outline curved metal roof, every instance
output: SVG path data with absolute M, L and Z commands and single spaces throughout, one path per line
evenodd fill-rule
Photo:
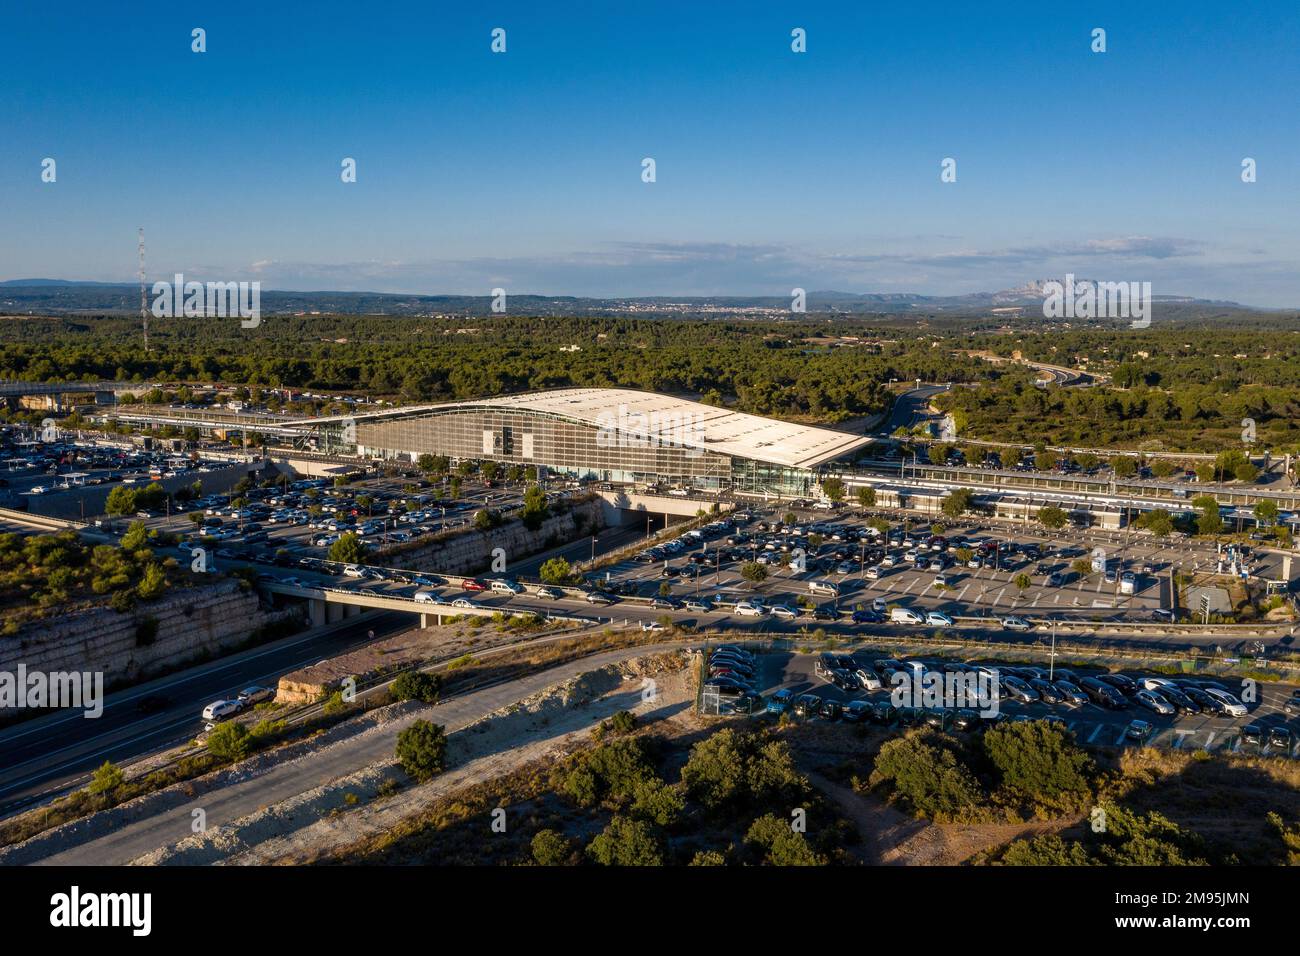
M 512 410 L 548 414 L 600 428 L 615 428 L 635 434 L 648 433 L 720 454 L 751 459 L 780 466 L 809 469 L 868 445 L 872 439 L 830 429 L 781 421 L 660 394 L 620 388 L 569 388 L 423 406 L 413 406 L 351 416 L 358 423 L 377 418 L 414 417 L 425 414 L 477 410 Z

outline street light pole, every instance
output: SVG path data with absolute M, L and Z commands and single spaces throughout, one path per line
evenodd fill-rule
M 1051 643 L 1051 652 L 1049 656 L 1049 681 L 1054 681 L 1054 664 L 1056 653 L 1055 649 L 1056 637 L 1056 621 L 1052 620 Z

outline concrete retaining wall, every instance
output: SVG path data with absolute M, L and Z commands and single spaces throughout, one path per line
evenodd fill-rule
M 153 602 L 139 604 L 133 612 L 124 615 L 108 608 L 99 608 L 27 625 L 14 636 L 0 637 L 0 671 L 14 672 L 20 662 L 30 670 L 103 672 L 105 684 L 137 680 L 179 665 L 206 653 L 215 654 L 235 647 L 247 640 L 254 629 L 299 612 L 295 610 L 271 612 L 262 608 L 256 592 L 245 590 L 235 580 L 224 580 L 213 585 L 174 591 Z M 151 618 L 158 622 L 152 641 L 141 647 L 140 623 Z

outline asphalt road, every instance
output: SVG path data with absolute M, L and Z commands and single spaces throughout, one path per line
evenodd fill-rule
M 891 435 L 899 428 L 910 428 L 931 416 L 926 410 L 929 402 L 932 397 L 948 390 L 949 385 L 923 385 L 900 394 L 896 400 L 886 421 L 877 431 L 878 435 L 886 437 Z

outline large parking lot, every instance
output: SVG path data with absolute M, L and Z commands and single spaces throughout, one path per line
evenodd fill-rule
M 933 535 L 927 522 L 907 531 L 895 515 L 882 534 L 868 528 L 873 516 L 844 509 L 832 516 L 801 508 L 790 525 L 784 524 L 772 514 L 741 519 L 732 533 L 712 541 L 685 541 L 682 549 L 658 548 L 608 567 L 611 582 L 625 593 L 657 594 L 666 580 L 669 594 L 677 598 L 718 593 L 751 594 L 768 605 L 796 605 L 811 598 L 837 610 L 898 606 L 914 609 L 922 616 L 935 611 L 953 618 L 1021 615 L 1036 619 L 1165 620 L 1172 605 L 1171 576 L 1175 571 L 1213 568 L 1214 556 L 1185 542 L 1159 541 L 1139 536 L 1085 538 L 1078 530 L 1051 534 L 1036 530 L 964 522 Z M 760 582 L 746 581 L 741 572 L 747 563 L 763 564 L 766 577 Z M 1079 572 L 1074 564 L 1104 556 L 1105 570 Z M 826 589 L 814 593 L 811 585 L 830 582 L 838 594 Z
M 1133 691 L 1122 695 L 1123 707 L 1112 709 L 1090 701 L 1074 705 L 1038 702 L 1024 703 L 1008 696 L 998 701 L 999 719 L 1059 719 L 1083 745 L 1112 746 L 1136 743 L 1193 750 L 1267 753 L 1300 757 L 1300 707 L 1294 699 L 1295 687 L 1279 684 L 1256 684 L 1246 717 L 1233 717 L 1216 713 L 1158 714 L 1137 700 Z M 891 698 L 887 679 L 880 690 L 865 690 L 818 674 L 819 655 L 781 652 L 755 653 L 754 689 L 766 704 L 777 691 L 787 690 L 795 697 L 810 693 L 821 701 L 834 700 L 843 707 L 856 700 L 886 705 Z M 1174 686 L 1207 682 L 1220 685 L 1236 697 L 1251 696 L 1238 679 L 1220 678 L 1172 677 L 1125 670 L 1121 674 L 1140 684 L 1147 677 L 1170 681 Z M 1038 670 L 1058 683 L 1065 676 L 1081 681 L 1104 672 L 1082 668 L 1056 669 L 1049 674 L 1047 662 L 1031 665 L 987 662 L 1002 673 Z M 955 710 L 949 707 L 946 714 L 932 710 L 895 713 L 885 724 L 898 728 L 926 722 L 952 730 Z M 862 649 L 848 654 L 861 670 L 879 675 L 894 660 L 887 652 Z M 894 663 L 910 666 L 919 663 L 928 671 L 976 667 L 980 662 L 910 657 Z M 1134 719 L 1150 724 L 1150 733 L 1139 739 L 1126 734 Z M 1275 727 L 1290 731 L 1290 745 L 1270 744 L 1270 733 Z M 1284 709 L 1288 700 L 1292 700 L 1290 715 Z

